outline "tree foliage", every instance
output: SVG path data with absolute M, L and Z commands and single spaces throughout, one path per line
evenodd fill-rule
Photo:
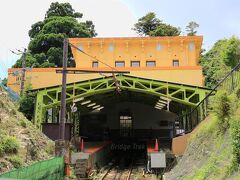
M 32 120 L 33 119 L 34 105 L 34 97 L 29 96 L 26 94 L 24 94 L 20 99 L 19 104 L 20 102 L 19 111 L 23 113 L 28 120 Z
M 7 86 L 7 78 L 5 78 L 2 80 L 2 84 L 5 86 Z
M 137 32 L 139 35 L 152 36 L 176 36 L 180 35 L 181 32 L 179 28 L 172 26 L 168 24 L 163 23 L 160 19 L 157 18 L 155 13 L 153 12 L 149 12 L 144 16 L 138 19 L 138 21 L 134 26 L 133 30 Z
M 82 18 L 83 14 L 78 12 L 75 12 L 75 11 L 69 3 L 63 3 L 55 2 L 50 5 L 50 7 L 46 13 L 45 18 L 46 19 L 50 17 L 57 16 L 68 16 L 76 18 Z
M 239 63 L 240 55 L 240 50 L 239 52 L 240 46 L 240 39 L 236 37 L 232 37 L 228 39 L 223 39 L 216 42 L 212 48 L 207 52 L 202 55 L 201 56 L 201 63 L 203 67 L 203 72 L 205 76 L 205 85 L 209 87 L 213 87 L 223 78 L 226 73 L 230 71 L 235 65 Z
M 217 117 L 218 127 L 220 131 L 220 132 L 224 133 L 225 131 L 229 126 L 229 120 L 231 113 L 231 102 L 229 97 L 227 93 L 228 92 L 222 91 L 218 91 L 215 97 L 214 98 L 213 107 L 213 111 L 216 117 Z
M 196 30 L 199 26 L 199 24 L 195 23 L 197 22 L 192 21 L 190 22 L 189 23 L 186 27 L 187 34 L 188 36 L 192 36 L 196 35 L 197 31 Z
M 180 35 L 181 30 L 179 29 L 181 28 L 177 28 L 172 26 L 168 24 L 161 23 L 155 30 L 150 32 L 150 36 L 176 36 Z
M 62 54 L 63 40 L 64 38 L 81 37 L 92 37 L 96 36 L 95 28 L 92 21 L 81 22 L 77 19 L 83 18 L 81 13 L 75 11 L 69 3 L 60 3 L 56 2 L 52 3 L 46 13 L 44 21 L 39 21 L 32 25 L 31 29 L 29 31 L 30 42 L 28 48 L 29 52 L 26 58 L 26 65 L 29 67 L 58 67 L 62 66 Z M 21 67 L 22 61 L 20 58 L 13 67 Z M 71 60 L 72 55 L 70 50 L 69 53 L 69 59 Z M 73 65 L 73 62 L 69 62 L 69 65 Z
M 23 95 L 20 97 L 19 104 L 19 108 L 18 110 L 23 113 L 28 120 L 32 120 L 33 119 L 34 105 L 34 98 L 33 96 L 29 96 L 27 93 L 27 91 L 32 89 L 31 84 L 27 83 L 29 84 L 26 84 Z

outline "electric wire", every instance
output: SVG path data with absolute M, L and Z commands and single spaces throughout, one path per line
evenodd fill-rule
M 112 72 L 112 76 L 115 83 L 117 92 L 120 92 L 121 91 L 120 86 L 113 71 L 113 70 L 118 71 L 119 71 L 119 70 L 111 66 L 104 62 L 89 54 L 82 50 L 76 46 L 70 43 L 68 44 L 82 53 L 88 56 L 89 57 L 90 57 L 96 60 L 96 61 L 101 63 L 105 65 L 110 68 L 111 68 Z M 105 75 L 98 73 L 101 75 L 106 77 Z
M 91 55 L 82 50 L 76 46 L 70 43 L 69 42 L 70 46 L 71 46 L 84 54 L 94 59 L 98 62 L 99 62 L 112 69 L 112 72 L 113 70 L 117 71 L 119 70 L 115 68 L 102 61 Z

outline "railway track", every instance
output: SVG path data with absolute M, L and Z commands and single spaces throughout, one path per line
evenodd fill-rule
M 135 156 L 131 154 L 126 157 L 126 154 L 125 156 L 120 158 L 119 161 L 112 165 L 105 173 L 100 179 L 103 180 L 133 180 L 136 174 L 139 174 L 139 167 L 140 169 L 141 173 L 144 166 L 144 159 L 140 158 L 139 157 L 140 156 Z M 129 165 L 125 166 L 126 160 L 127 157 L 131 157 L 129 160 L 131 161 L 126 163 Z M 137 160 L 136 157 L 138 157 L 139 158 Z M 127 160 L 128 162 L 128 159 Z

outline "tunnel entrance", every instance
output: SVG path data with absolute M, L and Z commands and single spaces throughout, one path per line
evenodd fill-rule
M 166 107 L 160 110 L 152 107 L 151 105 L 145 104 L 141 102 L 130 101 L 130 97 L 131 93 L 127 95 L 123 93 L 118 97 L 127 98 L 121 96 L 128 96 L 129 101 L 113 101 L 110 103 L 105 105 L 104 109 L 100 111 L 82 113 L 78 121 L 79 122 L 78 126 L 79 126 L 78 136 L 86 137 L 86 141 L 103 141 L 120 142 L 127 145 L 130 144 L 134 145 L 141 141 L 146 144 L 154 144 L 156 138 L 160 141 L 160 147 L 165 148 L 171 148 L 171 141 L 173 137 L 174 121 L 178 114 L 168 111 Z M 171 102 L 172 106 L 174 106 L 174 102 Z
M 172 140 L 175 136 L 178 128 L 184 133 L 186 129 L 191 129 L 198 122 L 191 122 L 189 118 L 177 123 L 176 118 L 187 112 L 188 112 L 200 102 L 205 96 L 207 90 L 202 88 L 179 84 L 127 76 L 116 76 L 117 80 L 121 88 L 121 91 L 116 91 L 115 83 L 111 77 L 80 82 L 67 85 L 66 123 L 69 123 L 69 140 L 76 139 L 74 142 L 78 152 L 84 153 L 88 154 L 91 161 L 91 168 L 95 164 L 103 165 L 110 161 L 115 154 L 128 154 L 124 157 L 127 167 L 129 163 L 129 158 L 134 154 L 140 153 L 137 157 L 143 156 L 142 160 L 145 165 L 149 154 L 159 152 L 159 150 L 171 150 Z M 54 123 L 59 124 L 60 102 L 61 92 L 60 87 L 53 87 L 37 92 L 35 120 L 35 124 L 42 123 L 43 128 L 47 123 L 53 125 Z M 47 133 L 53 134 L 52 125 Z M 82 144 L 82 137 L 84 140 L 84 147 Z M 130 159 L 133 163 L 135 159 Z M 76 111 L 73 110 L 75 106 Z

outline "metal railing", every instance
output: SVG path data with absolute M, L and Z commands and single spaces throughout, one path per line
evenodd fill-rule
M 0 174 L 0 179 L 12 179 L 31 180 L 59 180 L 63 179 L 64 173 L 64 161 L 63 157 L 55 157 L 55 158 L 38 162 L 33 164 L 29 166 L 18 169 L 13 170 L 2 174 Z
M 174 136 L 178 136 L 182 134 L 186 134 L 192 131 L 201 121 L 205 119 L 208 114 L 209 110 L 209 100 L 210 96 L 213 96 L 217 90 L 223 89 L 228 93 L 230 94 L 235 91 L 236 88 L 240 88 L 240 63 L 234 67 L 211 91 L 194 109 L 187 113 L 183 115 L 179 116 L 175 119 L 174 130 Z
M 7 92 L 10 98 L 14 101 L 20 100 L 18 99 L 20 98 L 19 95 L 10 88 L 3 85 L 1 81 L 0 82 L 0 88 L 1 88 Z

